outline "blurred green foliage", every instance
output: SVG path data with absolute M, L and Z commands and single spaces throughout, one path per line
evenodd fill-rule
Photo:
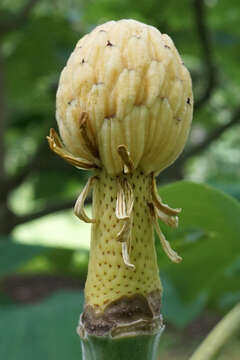
M 18 307 L 14 305 L 0 309 L 0 315 L 1 319 L 0 326 L 1 342 L 0 353 L 2 358 L 10 360 L 22 359 L 29 360 L 33 358 L 37 360 L 42 358 L 49 359 L 81 359 L 81 351 L 80 342 L 75 331 L 78 322 L 79 314 L 83 306 L 83 297 L 76 293 L 71 292 L 56 294 L 49 299 L 45 300 L 37 305 L 33 305 Z
M 239 219 L 240 215 L 240 206 L 239 202 L 215 189 L 205 185 L 186 182 L 179 182 L 160 188 L 161 196 L 172 206 L 177 207 L 180 203 L 183 209 L 180 218 L 180 226 L 176 231 L 163 226 L 163 231 L 172 244 L 182 254 L 183 260 L 178 266 L 173 264 L 163 255 L 160 245 L 158 248 L 159 266 L 166 284 L 165 289 L 169 289 L 169 293 L 165 290 L 165 301 L 163 301 L 163 307 L 172 321 L 179 326 L 184 326 L 202 311 L 208 305 L 222 310 L 233 306 L 239 295 L 240 243 L 239 241 L 240 227 Z M 223 305 L 222 299 L 229 297 L 229 302 Z

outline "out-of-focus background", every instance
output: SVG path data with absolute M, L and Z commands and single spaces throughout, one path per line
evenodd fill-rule
M 167 328 L 162 338 L 160 353 L 163 359 L 186 359 L 200 341 L 224 314 L 240 300 L 240 106 L 240 4 L 238 0 L 165 0 L 90 0 L 1 0 L 0 7 L 0 358 L 8 360 L 53 359 L 80 359 L 80 346 L 75 330 L 83 299 L 82 291 L 86 277 L 90 234 L 90 226 L 75 218 L 72 207 L 89 174 L 72 167 L 50 152 L 45 138 L 51 126 L 56 128 L 55 113 L 55 96 L 60 72 L 79 38 L 100 23 L 123 18 L 133 18 L 154 26 L 171 36 L 192 76 L 195 101 L 193 126 L 186 149 L 177 162 L 159 176 L 158 183 L 161 195 L 166 203 L 183 208 L 178 231 L 163 229 L 174 247 L 184 258 L 183 264 L 173 265 L 161 254 L 161 248 L 157 246 L 161 278 L 165 287 L 163 310 Z M 238 335 L 221 352 L 217 359 L 239 359 L 240 339 Z

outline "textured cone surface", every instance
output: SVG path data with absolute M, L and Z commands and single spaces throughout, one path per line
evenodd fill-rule
M 84 112 L 88 116 L 88 135 L 101 162 L 109 174 L 116 175 L 122 173 L 122 163 L 117 151 L 118 146 L 124 144 L 129 151 L 135 168 L 139 168 L 146 173 L 161 171 L 174 161 L 181 152 L 187 139 L 191 122 L 193 105 L 192 88 L 190 76 L 179 55 L 171 39 L 166 35 L 161 33 L 155 28 L 133 20 L 121 20 L 116 22 L 112 21 L 99 26 L 89 34 L 80 39 L 61 74 L 57 96 L 57 110 L 56 114 L 61 136 L 67 148 L 72 154 L 94 162 L 93 153 L 89 149 L 80 130 L 79 120 Z
M 154 243 L 153 230 L 152 223 L 147 203 L 151 200 L 151 180 L 150 176 L 146 176 L 137 171 L 132 174 L 120 176 L 127 179 L 132 187 L 134 192 L 133 223 L 132 228 L 130 257 L 131 263 L 135 265 L 135 270 L 130 269 L 125 265 L 122 255 L 122 244 L 117 241 L 117 236 L 123 226 L 124 220 L 118 220 L 115 215 L 118 186 L 118 181 L 116 177 L 111 177 L 104 171 L 100 171 L 97 175 L 98 179 L 94 182 L 93 199 L 93 216 L 97 222 L 92 225 L 92 234 L 88 275 L 85 288 L 85 294 L 86 304 L 92 306 L 95 311 L 99 312 L 103 311 L 105 307 L 114 301 L 124 296 L 132 296 L 138 294 L 146 297 L 149 293 L 160 290 L 161 292 L 161 287 Z

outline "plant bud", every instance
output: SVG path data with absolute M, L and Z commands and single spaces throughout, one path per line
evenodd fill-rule
M 182 151 L 189 132 L 192 116 L 193 103 L 191 79 L 188 71 L 184 65 L 171 39 L 165 34 L 161 34 L 157 29 L 134 20 L 121 20 L 108 22 L 95 28 L 92 32 L 80 39 L 61 74 L 57 95 L 57 109 L 56 114 L 61 137 L 67 149 L 73 156 L 85 159 L 89 163 L 96 167 L 100 164 L 105 168 L 109 175 L 117 175 L 123 172 L 123 162 L 118 150 L 119 146 L 124 145 L 129 153 L 134 169 L 138 168 L 146 174 L 158 173 L 171 164 Z

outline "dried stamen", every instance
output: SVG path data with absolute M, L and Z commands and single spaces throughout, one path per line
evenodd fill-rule
M 135 270 L 135 265 L 133 265 L 130 261 L 128 250 L 128 247 L 127 242 L 123 242 L 122 245 L 122 252 L 123 260 L 126 266 L 131 269 L 134 270 Z
M 120 188 L 117 195 L 116 208 L 116 217 L 120 220 L 124 221 L 122 228 L 117 235 L 117 241 L 120 241 L 122 244 L 122 254 L 125 265 L 134 270 L 135 266 L 130 263 L 129 253 L 131 249 L 131 235 L 133 216 L 133 211 L 132 213 L 134 201 L 133 190 L 126 179 L 119 183 Z
M 181 209 L 179 208 L 174 209 L 163 203 L 158 193 L 156 182 L 154 175 L 153 173 L 152 175 L 152 197 L 154 205 L 163 213 L 170 216 L 174 216 L 178 215 L 181 211 Z
M 87 183 L 82 191 L 79 196 L 77 200 L 74 208 L 74 212 L 77 217 L 87 223 L 95 223 L 95 219 L 90 219 L 85 212 L 84 208 L 84 204 L 85 200 L 91 189 L 93 184 L 93 182 L 95 179 L 95 177 L 92 177 L 88 179 Z
M 178 225 L 178 217 L 176 216 L 170 216 L 165 213 L 164 212 L 160 210 L 155 206 L 155 208 L 156 216 L 167 225 L 171 227 L 172 227 L 176 228 Z
M 117 194 L 116 211 L 116 217 L 121 220 L 124 219 L 128 219 L 131 215 L 134 202 L 133 190 L 127 180 L 123 180 L 121 183 L 119 180 L 119 186 L 120 188 Z
M 96 164 L 89 161 L 88 160 L 81 157 L 76 157 L 72 155 L 69 151 L 67 151 L 56 132 L 53 128 L 52 129 L 51 127 L 49 136 L 47 136 L 48 143 L 51 150 L 75 167 L 86 170 L 93 169 L 98 167 Z
M 91 131 L 89 119 L 88 115 L 86 112 L 82 112 L 79 120 L 80 130 L 81 134 L 86 146 L 90 152 L 94 157 L 98 159 L 99 157 L 99 156 L 96 144 L 92 139 L 94 139 L 93 136 L 90 135 Z
M 172 249 L 170 244 L 166 239 L 160 228 L 157 215 L 156 212 L 156 208 L 153 203 L 149 203 L 148 206 L 149 204 L 150 213 L 152 217 L 154 226 L 161 243 L 162 247 L 164 251 L 171 261 L 178 263 L 182 261 L 182 258 Z
M 132 160 L 130 156 L 130 152 L 127 149 L 126 145 L 119 145 L 118 148 L 118 153 L 121 158 L 123 162 L 123 172 L 126 174 L 132 172 L 134 168 L 134 165 Z

